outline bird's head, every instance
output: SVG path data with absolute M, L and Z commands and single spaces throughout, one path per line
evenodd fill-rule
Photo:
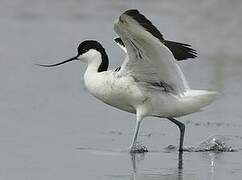
M 43 64 L 36 64 L 43 67 L 52 67 L 56 66 L 72 61 L 78 60 L 85 63 L 90 64 L 94 61 L 98 59 L 102 59 L 101 60 L 99 67 L 99 72 L 107 69 L 108 65 L 108 58 L 104 48 L 102 46 L 98 41 L 92 40 L 86 40 L 82 42 L 81 42 L 78 47 L 77 50 L 77 55 L 64 61 L 54 64 L 47 64 L 49 65 Z

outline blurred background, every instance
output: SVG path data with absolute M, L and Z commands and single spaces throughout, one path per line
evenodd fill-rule
M 241 48 L 242 36 L 242 0 L 175 0 L 171 1 L 165 0 L 95 0 L 86 1 L 82 0 L 11 0 L 0 0 L 0 160 L 0 178 L 5 180 L 20 179 L 129 179 L 132 172 L 131 163 L 127 154 L 111 153 L 105 150 L 124 149 L 130 144 L 135 123 L 135 116 L 106 105 L 89 95 L 83 84 L 83 75 L 86 67 L 78 62 L 70 63 L 50 70 L 33 65 L 37 63 L 45 64 L 58 62 L 76 54 L 76 48 L 81 41 L 88 39 L 94 39 L 100 41 L 106 49 L 110 59 L 110 68 L 114 68 L 122 63 L 124 56 L 123 52 L 114 44 L 113 39 L 117 36 L 113 29 L 113 21 L 124 11 L 131 8 L 137 8 L 151 20 L 161 32 L 166 39 L 191 44 L 198 53 L 198 58 L 179 62 L 192 88 L 218 90 L 219 95 L 216 101 L 202 112 L 180 118 L 186 125 L 185 146 L 195 146 L 210 136 L 219 134 L 228 137 L 235 148 L 241 148 L 242 134 L 242 113 L 241 108 L 242 92 L 242 52 Z M 185 166 L 183 175 L 188 179 L 234 179 L 241 177 L 242 163 L 238 160 L 242 158 L 241 152 L 236 154 L 220 156 L 208 154 L 187 154 L 184 162 Z M 178 145 L 178 129 L 168 121 L 161 121 L 156 118 L 148 118 L 143 123 L 139 139 L 150 149 L 161 150 L 169 144 Z M 145 159 L 142 174 L 149 175 L 147 179 L 164 179 L 170 174 L 172 179 L 177 179 L 172 176 L 176 172 L 176 156 L 172 153 L 163 153 L 159 155 L 147 155 Z M 218 159 L 218 168 L 213 169 L 214 159 Z M 157 157 L 166 161 L 157 161 Z M 200 163 L 194 167 L 194 161 Z M 118 165 L 114 166 L 118 160 Z

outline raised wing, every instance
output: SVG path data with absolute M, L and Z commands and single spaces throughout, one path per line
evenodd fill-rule
M 176 60 L 179 61 L 186 60 L 190 58 L 195 58 L 197 57 L 197 53 L 196 50 L 192 49 L 191 46 L 191 45 L 183 43 L 176 42 L 165 40 L 164 39 L 163 43 L 165 46 L 169 48 L 169 49 L 172 53 Z
M 121 15 L 116 23 L 115 22 L 114 28 L 117 33 L 120 37 L 125 47 L 126 47 L 128 56 L 121 66 L 120 74 L 131 75 L 139 82 L 143 82 L 149 84 L 153 86 L 166 86 L 165 89 L 171 92 L 178 94 L 185 92 L 189 88 L 182 72 L 176 62 L 173 55 L 174 53 L 181 59 L 189 58 L 188 54 L 190 53 L 190 56 L 195 55 L 195 51 L 191 49 L 188 45 L 169 41 L 165 41 L 162 35 L 159 31 L 144 15 L 140 14 L 138 10 L 133 9 L 125 12 Z M 181 46 L 187 51 L 181 51 L 184 53 L 177 53 L 180 51 L 179 46 Z M 173 52 L 167 47 L 173 48 Z M 177 47 L 179 50 L 178 52 Z
M 183 43 L 176 42 L 165 40 L 162 41 L 162 42 L 165 46 L 169 48 L 169 49 L 172 53 L 176 60 L 179 61 L 186 60 L 190 58 L 196 58 L 197 56 L 196 50 L 192 49 L 191 46 L 191 45 Z M 120 37 L 118 37 L 114 39 L 114 40 L 121 49 L 126 53 L 127 53 L 127 51 L 123 42 Z

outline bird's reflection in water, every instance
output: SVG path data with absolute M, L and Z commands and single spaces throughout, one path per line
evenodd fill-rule
M 134 180 L 158 180 L 169 179 L 168 176 L 172 176 L 172 179 L 177 180 L 183 180 L 183 152 L 179 152 L 178 155 L 178 163 L 177 168 L 174 173 L 175 174 L 168 174 L 168 175 L 163 173 L 147 174 L 139 173 L 138 166 L 140 161 L 144 160 L 146 155 L 147 154 L 142 153 L 142 154 L 133 153 L 131 154 L 132 168 L 132 172 L 131 179 Z
M 220 152 L 205 152 L 203 153 L 203 157 L 207 162 L 208 166 L 210 170 L 208 171 L 209 175 L 210 178 L 208 179 L 213 180 L 215 179 L 215 170 L 216 164 L 223 163 L 223 160 L 224 154 Z
M 178 178 L 176 179 L 181 180 L 183 179 L 183 152 L 181 151 L 179 151 L 178 156 Z

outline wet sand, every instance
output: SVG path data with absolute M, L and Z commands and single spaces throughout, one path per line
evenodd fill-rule
M 194 1 L 188 0 L 182 1 L 104 1 L 48 1 L 12 1 L 2 0 L 0 8 L 1 39 L 0 48 L 0 115 L 0 179 L 8 180 L 45 179 L 85 179 L 96 180 L 109 179 L 126 180 L 130 179 L 143 180 L 225 180 L 230 179 L 237 180 L 241 179 L 242 171 L 242 113 L 241 109 L 242 91 L 241 77 L 242 57 L 241 44 L 242 38 L 241 23 L 242 2 L 236 0 L 226 1 Z M 130 7 L 136 7 L 146 14 L 164 35 L 166 39 L 192 44 L 193 48 L 197 49 L 199 56 L 196 60 L 189 60 L 180 63 L 191 87 L 199 89 L 210 89 L 220 92 L 217 100 L 202 112 L 187 116 L 179 119 L 186 124 L 185 147 L 196 147 L 210 137 L 222 137 L 222 141 L 235 150 L 234 152 L 185 152 L 180 155 L 176 149 L 178 142 L 178 129 L 168 121 L 155 118 L 146 118 L 142 124 L 139 141 L 146 146 L 150 152 L 144 154 L 130 155 L 126 150 L 131 140 L 135 122 L 135 116 L 106 105 L 89 95 L 84 87 L 82 76 L 86 67 L 78 62 L 69 63 L 64 66 L 51 69 L 46 69 L 35 66 L 34 63 L 53 63 L 71 57 L 76 54 L 76 48 L 78 43 L 86 39 L 97 39 L 103 44 L 109 55 L 111 68 L 117 67 L 123 61 L 124 53 L 111 41 L 116 35 L 113 30 L 112 23 L 119 14 Z

